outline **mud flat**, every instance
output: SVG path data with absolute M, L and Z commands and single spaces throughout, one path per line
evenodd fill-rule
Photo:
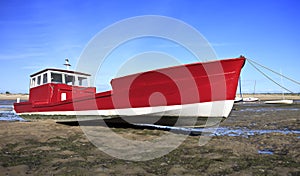
M 221 123 L 219 127 L 225 131 L 224 133 L 214 133 L 210 134 L 211 139 L 203 146 L 199 145 L 199 135 L 190 136 L 177 148 L 166 155 L 149 161 L 128 161 L 115 158 L 106 154 L 93 145 L 87 138 L 79 126 L 70 126 L 56 123 L 52 120 L 36 120 L 29 122 L 0 122 L 0 175 L 123 175 L 300 175 L 300 142 L 300 128 L 300 104 L 282 106 L 251 104 L 237 104 L 228 119 Z M 153 139 L 172 132 L 154 129 L 141 129 L 116 127 L 112 130 L 126 139 L 143 141 Z M 101 130 L 108 127 L 97 127 Z

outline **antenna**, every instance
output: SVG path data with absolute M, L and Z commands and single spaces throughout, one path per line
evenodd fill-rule
M 69 62 L 69 59 L 67 57 L 65 60 L 65 64 L 62 65 L 65 65 L 67 70 L 69 70 L 69 69 L 71 65 Z

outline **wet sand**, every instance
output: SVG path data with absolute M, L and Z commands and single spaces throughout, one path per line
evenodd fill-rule
M 256 133 L 247 135 L 215 135 L 205 146 L 199 146 L 199 136 L 190 136 L 177 148 L 168 154 L 164 156 L 148 161 L 129 161 L 117 159 L 108 155 L 101 151 L 91 143 L 89 141 L 79 126 L 70 126 L 56 123 L 52 120 L 37 120 L 30 122 L 0 122 L 0 175 L 300 175 L 300 152 L 299 133 L 292 133 L 272 132 L 272 130 L 293 130 L 300 131 L 300 105 L 297 104 L 289 106 L 285 105 L 237 104 L 235 105 L 230 117 L 220 124 L 220 128 L 239 129 L 245 129 L 261 131 L 269 130 L 269 133 Z M 118 134 L 129 139 L 140 140 L 146 140 L 170 133 L 167 131 L 148 129 L 120 128 L 112 129 Z

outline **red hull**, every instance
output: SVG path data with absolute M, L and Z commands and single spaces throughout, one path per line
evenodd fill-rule
M 71 86 L 64 84 L 49 83 L 36 87 L 30 89 L 29 102 L 14 103 L 14 107 L 16 113 L 22 114 L 28 114 L 36 112 L 71 111 L 102 110 L 131 108 L 150 107 L 180 105 L 228 100 L 234 100 L 240 73 L 245 61 L 244 57 L 239 58 L 201 63 L 197 63 L 166 68 L 140 73 L 114 79 L 111 81 L 112 91 L 97 93 L 95 87 L 85 87 Z M 66 100 L 62 101 L 62 93 L 66 95 Z

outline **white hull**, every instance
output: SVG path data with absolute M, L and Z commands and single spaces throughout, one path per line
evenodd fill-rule
M 234 103 L 235 101 L 235 103 L 243 101 L 243 98 L 239 97 L 235 97 Z
M 268 104 L 293 104 L 293 100 L 273 100 L 269 101 L 266 101 L 263 103 Z
M 247 97 L 249 98 L 243 98 L 242 101 L 245 102 L 252 102 L 259 101 L 259 98 L 251 97 Z
M 224 101 L 219 101 L 200 103 L 180 105 L 164 106 L 151 107 L 133 108 L 120 109 L 100 110 L 73 111 L 58 111 L 36 112 L 18 113 L 18 115 L 77 115 L 81 116 L 82 115 L 111 116 L 139 116 L 143 115 L 158 116 L 165 116 L 200 117 L 228 117 L 231 111 L 233 106 L 234 100 L 222 100 Z M 110 117 L 105 117 L 108 118 Z

